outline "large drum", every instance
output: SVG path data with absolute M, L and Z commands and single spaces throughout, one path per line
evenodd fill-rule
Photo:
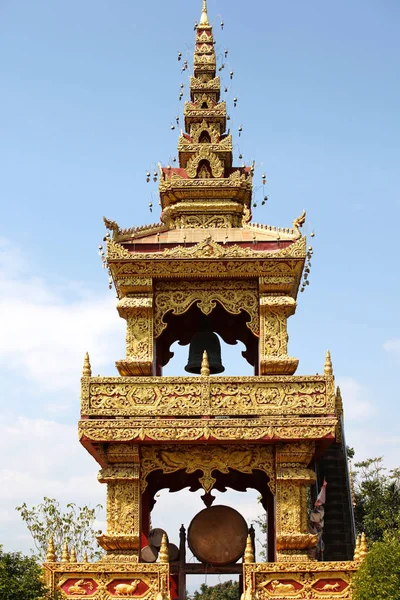
M 222 565 L 234 563 L 242 556 L 245 550 L 248 532 L 248 528 L 246 522 L 240 513 L 230 507 L 217 505 L 203 510 L 194 517 L 188 529 L 188 545 L 195 557 L 202 562 L 212 565 Z

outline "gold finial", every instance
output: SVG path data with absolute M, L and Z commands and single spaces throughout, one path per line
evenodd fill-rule
M 76 552 L 74 547 L 71 548 L 70 558 L 70 562 L 73 563 L 77 563 L 77 557 Z
M 46 562 L 57 562 L 57 559 L 55 551 L 54 542 L 53 537 L 50 537 L 48 544 L 46 558 Z
M 201 376 L 209 376 L 210 374 L 210 369 L 207 351 L 204 351 L 203 354 L 201 368 L 201 373 L 200 371 Z
M 368 552 L 368 549 L 366 537 L 364 531 L 361 535 L 361 538 L 359 552 L 359 560 L 362 561 L 366 556 Z
M 324 368 L 324 374 L 328 376 L 332 376 L 333 375 L 333 371 L 331 357 L 330 351 L 328 350 L 326 354 L 326 358 Z
M 83 558 L 82 562 L 84 563 L 88 563 L 89 561 L 88 562 L 88 557 L 87 552 L 84 552 L 83 554 Z
M 254 563 L 255 561 L 252 539 L 250 533 L 247 537 L 246 547 L 244 557 L 244 563 Z
M 200 25 L 209 25 L 207 10 L 207 0 L 203 0 L 202 14 L 201 17 L 200 21 Z
M 82 376 L 85 377 L 91 377 L 92 375 L 90 360 L 88 351 L 86 352 L 84 360 Z
M 358 535 L 356 538 L 356 542 L 355 547 L 353 560 L 356 561 L 358 561 L 360 557 L 359 555 L 360 547 L 360 537 L 362 537 Z
M 67 542 L 64 542 L 63 550 L 61 560 L 62 563 L 66 563 L 70 562 L 70 558 L 69 553 L 68 546 Z
M 168 563 L 169 561 L 168 543 L 166 534 L 164 532 L 162 539 L 159 556 L 160 563 Z
M 338 417 L 342 417 L 344 412 L 343 407 L 343 401 L 342 399 L 340 387 L 338 386 L 336 390 L 335 402 L 336 410 Z

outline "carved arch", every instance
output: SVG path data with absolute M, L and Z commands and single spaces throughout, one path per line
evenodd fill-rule
M 199 163 L 203 160 L 207 160 L 209 163 L 211 171 L 213 177 L 218 178 L 223 176 L 224 172 L 224 166 L 223 162 L 217 155 L 217 154 L 211 151 L 208 146 L 204 145 L 188 162 L 186 167 L 186 171 L 189 177 L 193 179 L 196 177 L 198 169 Z
M 191 136 L 193 140 L 193 143 L 200 143 L 200 136 L 206 131 L 209 135 L 212 143 L 217 144 L 219 141 L 219 132 L 214 126 L 207 123 L 207 121 L 203 120 L 202 123 L 199 123 L 192 125 L 191 132 Z
M 204 131 L 200 134 L 199 139 L 199 143 L 211 143 L 211 139 L 210 134 L 206 131 Z
M 182 281 L 178 283 L 170 282 L 161 282 L 157 284 L 155 298 L 154 337 L 158 338 L 168 325 L 164 320 L 165 315 L 172 310 L 172 314 L 179 315 L 183 314 L 195 303 L 204 315 L 209 315 L 216 306 L 217 301 L 229 314 L 240 314 L 243 310 L 250 315 L 250 320 L 246 325 L 255 336 L 259 337 L 259 296 L 257 282 L 249 281 L 226 281 L 222 287 L 220 281 L 216 282 L 211 280 L 194 282 Z
M 202 108 L 211 109 L 213 108 L 214 104 L 213 100 L 211 96 L 206 94 L 203 94 L 195 103 L 198 107 Z
M 189 474 L 200 470 L 202 474 L 199 481 L 205 492 L 209 494 L 217 480 L 212 474 L 213 470 L 225 474 L 229 473 L 229 468 L 244 473 L 252 474 L 253 470 L 259 470 L 265 473 L 269 479 L 268 487 L 274 495 L 276 491 L 276 479 L 273 446 L 226 446 L 220 445 L 211 447 L 207 446 L 191 446 L 143 446 L 141 452 L 141 491 L 144 492 L 147 486 L 146 478 L 153 471 L 160 470 L 165 474 L 170 474 L 182 470 Z

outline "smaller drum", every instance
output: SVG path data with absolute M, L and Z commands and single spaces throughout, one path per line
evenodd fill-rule
M 149 533 L 148 539 L 149 545 L 151 545 L 157 548 L 161 547 L 162 540 L 164 533 L 167 537 L 168 541 L 168 536 L 167 536 L 166 531 L 160 528 L 153 528 Z
M 188 531 L 188 544 L 190 549 L 194 555 L 199 561 L 212 565 L 222 565 L 234 563 L 243 555 L 245 550 L 248 532 L 247 524 L 245 520 L 239 512 L 230 507 L 218 505 L 203 510 L 196 515 L 191 522 Z

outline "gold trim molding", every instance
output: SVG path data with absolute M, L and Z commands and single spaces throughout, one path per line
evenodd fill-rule
M 171 249 L 166 249 L 161 252 L 143 253 L 133 253 L 128 251 L 120 244 L 111 239 L 107 243 L 107 261 L 124 260 L 136 261 L 141 260 L 158 260 L 168 258 L 199 258 L 206 259 L 255 258 L 259 259 L 268 258 L 304 258 L 306 253 L 306 238 L 303 237 L 288 246 L 274 252 L 268 251 L 258 251 L 251 248 L 246 248 L 236 245 L 226 245 L 220 244 L 208 238 L 194 246 L 190 247 L 186 247 L 179 245 Z
M 204 421 L 197 419 L 161 419 L 153 418 L 109 420 L 99 419 L 81 420 L 78 425 L 79 439 L 83 441 L 101 442 L 122 441 L 134 441 L 143 442 L 148 441 L 171 442 L 216 440 L 237 442 L 238 439 L 250 441 L 309 440 L 315 440 L 327 438 L 334 439 L 337 418 L 281 418 L 265 418 L 241 419 L 211 419 Z

